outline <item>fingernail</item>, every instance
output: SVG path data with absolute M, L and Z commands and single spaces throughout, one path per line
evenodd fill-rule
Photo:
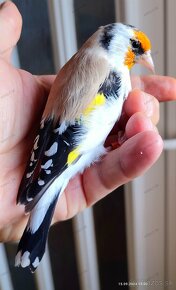
M 145 113 L 147 117 L 151 117 L 153 114 L 154 107 L 153 106 L 153 98 L 150 94 L 144 93 L 144 99 Z

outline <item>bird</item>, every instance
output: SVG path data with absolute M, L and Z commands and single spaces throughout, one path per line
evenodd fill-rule
M 154 65 L 151 54 L 151 43 L 147 35 L 142 31 L 131 25 L 120 23 L 114 23 L 99 27 L 97 31 L 93 34 L 60 70 L 51 88 L 48 99 L 39 126 L 38 132 L 35 138 L 33 148 L 28 162 L 22 178 L 17 197 L 17 204 L 21 204 L 25 206 L 25 212 L 30 215 L 27 224 L 19 243 L 15 260 L 15 266 L 28 267 L 33 273 L 38 266 L 44 254 L 50 225 L 56 204 L 70 181 L 76 174 L 81 173 L 94 162 L 98 162 L 100 158 L 106 154 L 107 150 L 104 145 L 106 138 L 121 115 L 123 105 L 131 89 L 130 70 L 137 63 L 144 65 L 153 72 L 154 70 Z

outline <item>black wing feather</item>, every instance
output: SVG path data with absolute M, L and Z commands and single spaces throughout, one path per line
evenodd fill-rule
M 40 128 L 37 135 L 34 141 L 34 146 L 31 153 L 30 159 L 29 159 L 22 179 L 20 185 L 17 198 L 17 203 L 25 204 L 28 203 L 27 196 L 27 189 L 32 183 L 35 177 L 36 171 L 40 161 L 43 153 L 47 145 L 49 137 L 49 133 L 52 127 L 53 121 L 52 119 L 45 119 L 47 120 L 42 120 L 40 124 Z M 30 177 L 27 177 L 27 174 L 31 174 L 29 173 L 33 172 Z M 35 145 L 37 141 L 37 148 L 35 150 Z M 38 141 L 36 139 L 39 135 Z
M 30 160 L 20 186 L 19 193 L 18 201 L 26 205 L 26 212 L 30 211 L 35 205 L 56 177 L 60 175 L 67 167 L 67 162 L 68 154 L 76 147 L 75 140 L 76 134 L 79 134 L 80 130 L 80 125 L 77 123 L 73 125 L 68 126 L 66 130 L 61 134 L 59 134 L 58 129 L 60 125 L 59 122 L 54 125 L 54 122 L 50 120 L 50 124 L 44 126 L 44 130 L 46 129 L 46 132 L 41 128 L 39 134 L 38 147 L 40 152 L 36 152 L 36 150 L 33 150 L 31 156 L 34 152 L 35 158 L 36 160 L 38 156 L 41 159 L 34 162 L 33 166 L 30 166 Z M 51 149 L 54 143 L 58 149 L 54 151 L 54 154 L 49 155 L 45 153 Z M 32 168 L 32 175 L 29 179 L 25 176 L 31 172 Z M 45 165 L 49 162 L 48 166 Z M 41 144 L 43 140 L 43 144 Z

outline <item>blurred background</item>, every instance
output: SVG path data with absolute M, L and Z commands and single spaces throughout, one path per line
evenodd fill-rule
M 99 290 L 136 289 L 176 289 L 176 229 L 175 225 L 176 215 L 175 207 L 176 201 L 175 193 L 176 183 L 176 157 L 174 144 L 176 132 L 176 105 L 169 103 L 161 107 L 161 120 L 158 127 L 161 134 L 165 140 L 165 149 L 159 160 L 147 174 L 116 190 L 93 207 L 88 209 L 71 220 L 59 223 L 51 227 L 49 237 L 46 255 L 36 273 L 32 275 L 25 269 L 14 268 L 14 260 L 17 244 L 0 244 L 0 290 L 33 290 Z M 172 0 L 88 0 L 15 0 L 14 2 L 23 16 L 23 24 L 22 35 L 14 52 L 12 61 L 14 65 L 35 74 L 55 74 L 83 43 L 99 26 L 114 22 L 123 22 L 135 25 L 145 31 L 149 36 L 153 45 L 152 51 L 157 73 L 175 76 L 176 68 L 175 48 L 176 42 L 175 25 L 176 1 Z M 138 67 L 133 73 L 146 73 Z

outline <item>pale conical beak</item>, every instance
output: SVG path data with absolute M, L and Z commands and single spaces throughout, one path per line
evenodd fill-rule
M 143 65 L 144 66 L 148 69 L 153 73 L 155 73 L 155 70 L 153 60 L 151 56 L 151 54 L 149 51 L 147 52 L 140 57 L 139 58 L 136 62 L 139 64 Z

